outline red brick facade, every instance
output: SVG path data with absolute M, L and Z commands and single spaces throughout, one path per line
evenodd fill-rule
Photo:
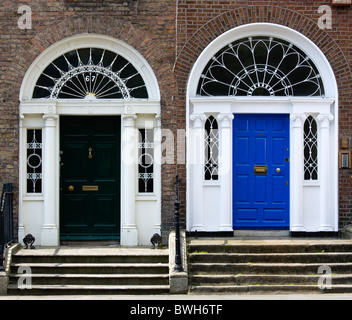
M 151 0 L 115 0 L 85 1 L 71 0 L 45 1 L 41 0 L 23 1 L 11 1 L 3 0 L 0 9 L 0 23 L 1 27 L 0 42 L 0 183 L 13 182 L 15 186 L 15 214 L 17 218 L 17 196 L 19 171 L 18 158 L 19 122 L 18 97 L 23 78 L 28 68 L 41 53 L 54 43 L 67 37 L 83 33 L 92 33 L 110 36 L 125 42 L 137 50 L 148 62 L 156 75 L 160 87 L 162 118 L 162 127 L 176 133 L 178 129 L 185 129 L 185 104 L 187 82 L 191 69 L 197 58 L 210 42 L 223 33 L 237 26 L 255 22 L 271 22 L 289 27 L 303 34 L 315 43 L 327 57 L 335 73 L 339 89 L 340 121 L 340 138 L 351 139 L 352 125 L 352 92 L 351 88 L 352 80 L 350 66 L 352 59 L 351 41 L 352 37 L 351 7 L 332 7 L 332 29 L 321 30 L 318 26 L 318 22 L 322 15 L 318 10 L 320 5 L 330 5 L 331 1 L 302 1 L 288 0 L 284 2 L 273 1 L 207 0 L 167 0 L 163 1 Z M 174 164 L 165 164 L 162 168 L 162 228 L 166 235 L 173 221 L 174 179 L 177 170 L 182 180 L 180 198 L 182 202 L 182 220 L 185 220 L 185 207 L 186 191 L 184 163 L 176 164 L 176 151 Z M 340 227 L 352 221 L 352 170 L 340 170 L 339 195 Z M 29 5 L 32 11 L 32 29 L 22 30 L 18 27 L 18 20 L 22 14 L 17 13 L 20 5 Z

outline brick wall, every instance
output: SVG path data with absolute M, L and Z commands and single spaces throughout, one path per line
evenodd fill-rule
M 96 1 L 68 0 L 2 0 L 0 8 L 0 183 L 14 182 L 17 201 L 18 179 L 18 98 L 22 80 L 27 69 L 39 54 L 56 42 L 67 37 L 82 33 L 94 33 L 108 35 L 124 41 L 139 51 L 149 63 L 156 75 L 159 83 L 162 100 L 162 127 L 171 130 L 176 134 L 176 129 L 185 129 L 185 98 L 187 81 L 191 68 L 199 55 L 211 41 L 227 30 L 240 25 L 253 22 L 272 22 L 290 27 L 304 34 L 319 46 L 330 62 L 336 75 L 340 91 L 340 137 L 351 138 L 352 124 L 351 107 L 352 83 L 350 66 L 352 58 L 351 43 L 352 32 L 351 27 L 351 7 L 332 8 L 333 16 L 333 25 L 331 30 L 319 30 L 317 23 L 321 15 L 317 12 L 320 5 L 330 5 L 330 0 L 321 1 L 301 0 L 272 1 L 218 0 L 100 0 Z M 173 222 L 174 177 L 177 171 L 182 179 L 180 190 L 181 207 L 181 223 L 185 223 L 185 164 L 172 164 L 162 165 L 162 227 L 165 237 Z M 340 226 L 351 221 L 352 194 L 352 170 L 340 171 Z M 30 5 L 32 12 L 32 29 L 26 30 L 19 29 L 17 23 L 20 16 L 17 12 L 20 5 Z

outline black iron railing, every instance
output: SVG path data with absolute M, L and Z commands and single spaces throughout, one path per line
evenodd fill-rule
M 13 233 L 13 187 L 12 183 L 7 183 L 3 185 L 3 188 L 0 205 L 0 260 L 1 258 L 0 265 L 0 270 L 4 270 L 4 255 L 6 246 L 14 240 Z
M 174 203 L 175 213 L 175 266 L 174 271 L 177 272 L 182 272 L 183 270 L 181 252 L 180 235 L 179 216 L 180 218 L 179 208 L 180 210 L 179 191 L 179 185 L 181 181 L 178 175 L 176 177 L 176 198 Z

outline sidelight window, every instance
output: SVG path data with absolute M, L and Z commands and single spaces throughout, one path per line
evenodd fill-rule
M 310 115 L 306 120 L 304 126 L 304 180 L 318 180 L 318 132 L 317 123 L 315 119 Z
M 138 189 L 139 193 L 154 193 L 154 129 L 139 129 L 138 154 Z
M 218 172 L 219 164 L 218 166 L 219 152 L 219 141 L 218 122 L 213 116 L 209 116 L 205 123 L 205 180 L 207 181 L 218 180 L 219 173 Z
M 27 149 L 27 193 L 42 193 L 42 129 L 28 129 L 27 132 L 27 145 L 26 143 Z

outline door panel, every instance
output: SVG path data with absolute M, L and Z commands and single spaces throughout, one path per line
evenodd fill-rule
M 277 228 L 283 228 L 285 229 L 289 227 L 289 162 L 287 161 L 289 157 L 289 119 L 288 115 L 276 115 L 243 114 L 235 116 L 233 124 L 233 150 L 234 154 L 233 161 L 233 172 L 234 176 L 233 183 L 233 218 L 235 228 L 258 228 L 262 229 Z
M 118 239 L 120 235 L 120 117 L 77 117 L 61 117 L 60 121 L 61 125 L 60 146 L 61 153 L 60 190 L 60 231 L 62 239 Z

